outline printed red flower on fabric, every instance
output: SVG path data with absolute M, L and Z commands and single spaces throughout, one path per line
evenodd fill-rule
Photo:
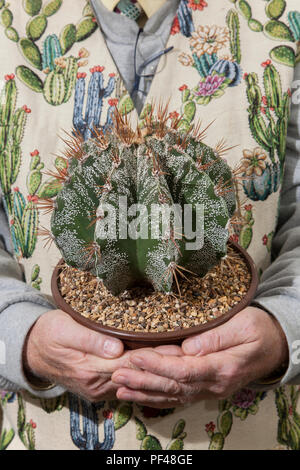
M 95 66 L 91 68 L 90 71 L 91 73 L 100 72 L 100 73 L 104 71 L 105 67 L 103 66 Z
M 263 245 L 267 245 L 268 241 L 268 236 L 265 234 L 262 238 Z
M 176 111 L 171 112 L 169 113 L 169 117 L 171 120 L 175 120 L 179 117 L 179 113 Z
M 245 205 L 244 208 L 246 211 L 251 211 L 253 206 L 251 205 L 253 204 L 247 204 L 249 205 Z
M 118 102 L 118 99 L 116 98 L 112 98 L 108 100 L 109 107 L 110 106 L 117 106 Z
M 103 413 L 103 417 L 106 419 L 112 419 L 113 415 L 113 412 L 110 410 L 104 410 Z
M 29 423 L 33 429 L 36 429 L 37 426 L 35 422 L 31 419 Z
M 204 0 L 189 0 L 187 7 L 190 8 L 195 11 L 195 10 L 199 10 L 201 11 L 206 7 L 208 6 L 207 2 Z
M 38 196 L 33 195 L 29 195 L 28 194 L 27 199 L 29 202 L 37 203 L 38 201 Z
M 15 76 L 14 74 L 6 74 L 8 75 L 4 75 L 6 76 L 4 77 L 6 81 L 12 80 L 16 77 Z
M 178 16 L 176 15 L 173 22 L 171 29 L 171 35 L 174 35 L 180 32 L 180 26 Z
M 179 91 L 183 91 L 187 89 L 189 87 L 185 84 L 183 85 L 179 88 Z
M 207 432 L 214 432 L 214 431 L 216 427 L 215 425 L 212 421 L 208 423 L 205 426 L 206 433 Z
M 269 60 L 267 60 L 260 65 L 265 68 L 267 66 L 271 65 L 272 61 L 271 63 L 271 60 L 267 59 Z
M 34 151 L 30 153 L 31 157 L 33 157 L 39 155 L 39 152 L 36 148 Z
M 25 112 L 27 114 L 31 113 L 31 109 L 26 106 L 28 105 L 24 105 L 22 108 Z

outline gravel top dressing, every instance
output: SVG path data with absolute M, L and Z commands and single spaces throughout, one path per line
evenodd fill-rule
M 240 301 L 247 294 L 251 281 L 251 275 L 244 259 L 236 251 L 229 247 L 227 256 L 220 264 L 209 271 L 204 278 L 187 274 L 190 279 L 184 278 L 179 279 L 180 296 L 174 285 L 174 294 L 155 293 L 151 287 L 137 287 L 127 290 L 117 297 L 107 291 L 103 284 L 90 274 L 65 265 L 62 269 L 59 278 L 59 288 L 64 299 L 72 308 L 85 317 L 107 326 L 129 331 L 142 332 L 162 332 L 178 330 L 204 324 L 224 314 Z

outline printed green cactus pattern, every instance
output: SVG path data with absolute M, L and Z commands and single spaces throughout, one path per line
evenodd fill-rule
M 11 199 L 10 195 L 12 186 L 16 180 L 21 162 L 21 150 L 20 145 L 23 137 L 28 111 L 30 111 L 26 106 L 16 109 L 17 93 L 17 88 L 13 74 L 5 76 L 6 80 L 5 86 L 2 91 L 0 110 L 0 179 L 6 205 L 8 210 L 11 208 Z
M 269 38 L 276 41 L 291 42 L 295 42 L 299 40 L 300 36 L 300 15 L 298 11 L 292 11 L 288 13 L 288 24 L 280 20 L 286 11 L 287 4 L 285 0 L 267 0 L 265 9 L 266 15 L 266 21 L 264 23 L 252 17 L 252 9 L 250 3 L 245 0 L 229 0 L 230 2 L 235 4 L 236 10 L 247 22 L 250 29 L 255 32 L 262 32 Z M 270 50 L 270 58 L 283 65 L 294 67 L 296 59 L 294 49 L 287 45 L 279 45 L 281 46 L 276 46 Z
M 82 58 L 81 49 L 78 57 L 64 57 L 74 44 L 88 38 L 98 27 L 90 7 L 87 3 L 82 12 L 83 16 L 77 25 L 67 24 L 62 30 L 58 38 L 55 34 L 48 35 L 42 43 L 38 44 L 48 27 L 48 18 L 57 13 L 62 5 L 62 0 L 35 1 L 23 0 L 22 6 L 29 17 L 26 27 L 26 37 L 20 37 L 19 33 L 13 26 L 13 13 L 4 3 L 0 4 L 0 20 L 5 29 L 6 36 L 11 40 L 17 43 L 20 51 L 28 65 L 20 65 L 16 67 L 15 74 L 24 84 L 37 93 L 43 93 L 45 100 L 53 106 L 58 106 L 69 101 L 75 86 L 77 71 L 81 65 L 80 60 Z M 37 74 L 42 71 L 46 74 L 46 78 Z M 54 61 L 61 58 L 60 62 Z M 36 71 L 28 66 L 33 67 Z
M 271 61 L 267 61 L 262 65 L 264 69 L 263 77 L 264 95 L 259 84 L 259 79 L 256 73 L 251 73 L 245 76 L 247 88 L 247 97 L 250 105 L 248 109 L 249 117 L 249 124 L 252 135 L 258 144 L 269 153 L 271 162 L 274 164 L 276 160 L 276 152 L 280 166 L 281 178 L 283 173 L 286 143 L 286 136 L 289 116 L 290 90 L 283 92 L 279 73 Z
M 19 393 L 18 398 L 18 434 L 25 447 L 29 450 L 35 450 L 35 427 L 36 427 L 35 423 L 31 420 L 27 423 L 26 416 L 26 411 L 24 401 L 21 395 Z
M 141 441 L 140 448 L 142 450 L 162 450 L 163 448 L 158 438 L 152 435 L 148 434 L 147 429 L 145 425 L 142 420 L 135 416 L 136 430 L 136 436 L 139 441 Z M 166 450 L 184 450 L 184 440 L 187 435 L 184 431 L 186 422 L 182 419 L 179 419 L 175 424 L 172 431 L 171 438 L 170 442 L 166 445 Z

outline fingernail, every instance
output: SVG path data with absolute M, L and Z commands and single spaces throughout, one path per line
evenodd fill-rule
M 113 381 L 117 383 L 126 385 L 127 384 L 127 380 L 125 376 L 119 375 L 115 376 L 114 375 Z
M 112 339 L 106 339 L 104 343 L 104 348 L 103 346 L 104 352 L 104 354 L 108 357 L 114 357 L 118 356 L 121 352 L 121 345 L 119 342 Z
M 135 365 L 139 367 L 143 366 L 144 362 L 143 358 L 140 356 L 136 355 L 132 355 L 130 359 L 131 362 Z
M 119 399 L 124 400 L 131 401 L 132 399 L 132 394 L 129 392 L 125 391 L 123 392 L 123 391 L 117 394 Z
M 201 342 L 200 338 L 196 337 L 194 338 L 193 338 L 186 340 L 183 344 L 184 353 L 188 355 L 194 355 L 200 352 L 201 350 Z

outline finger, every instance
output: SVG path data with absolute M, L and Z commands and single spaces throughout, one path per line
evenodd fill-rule
M 180 346 L 172 345 L 162 345 L 164 346 L 159 346 L 155 348 L 155 351 L 164 355 L 183 356 L 183 352 Z
M 239 345 L 245 341 L 244 335 L 245 325 L 245 318 L 241 311 L 238 315 L 222 325 L 199 335 L 188 338 L 182 343 L 182 349 L 184 354 L 193 356 L 205 355 L 231 348 Z M 243 312 L 247 315 L 246 308 Z
M 160 392 L 165 393 L 171 395 L 177 395 L 183 390 L 183 386 L 174 380 L 155 375 L 149 372 L 145 371 L 141 371 L 126 369 L 118 369 L 112 376 L 111 378 L 114 383 L 125 386 L 132 389 L 143 391 L 141 390 Z
M 149 406 L 155 408 L 169 408 L 181 406 L 185 405 L 187 403 L 191 403 L 197 400 L 197 401 L 210 399 L 214 399 L 217 397 L 215 395 L 209 392 L 204 392 L 200 393 L 192 399 L 185 399 L 185 397 L 181 398 L 171 397 L 167 395 L 153 392 L 135 391 L 124 387 L 120 387 L 116 393 L 119 400 L 133 401 L 144 406 Z
M 62 317 L 59 327 L 57 329 L 56 342 L 65 347 L 73 349 L 96 356 L 106 358 L 118 358 L 123 352 L 124 348 L 123 344 L 120 340 L 97 332 L 83 326 L 78 323 L 71 318 Z
M 181 404 L 178 398 L 170 397 L 166 395 L 153 392 L 148 393 L 141 391 L 134 391 L 125 387 L 122 387 L 117 390 L 116 395 L 119 400 L 132 401 L 139 403 L 145 402 L 145 406 L 150 406 L 164 408 L 171 408 L 177 406 Z
M 155 351 L 133 351 L 130 358 L 130 362 L 141 369 L 163 377 L 165 377 L 185 383 L 200 380 L 213 380 L 217 373 L 216 364 L 207 358 L 192 357 L 182 356 L 184 357 L 168 356 L 160 354 Z

